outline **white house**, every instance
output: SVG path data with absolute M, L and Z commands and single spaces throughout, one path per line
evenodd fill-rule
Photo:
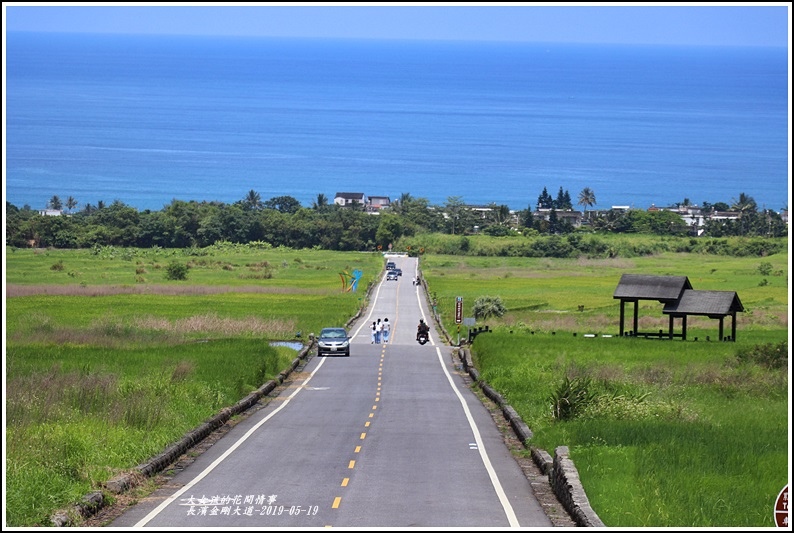
M 361 205 L 363 206 L 367 204 L 367 197 L 364 193 L 356 192 L 337 192 L 334 199 L 334 203 L 343 207 L 355 205 Z

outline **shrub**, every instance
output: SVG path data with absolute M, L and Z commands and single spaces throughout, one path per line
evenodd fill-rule
M 184 264 L 180 263 L 177 261 L 172 261 L 167 265 L 165 275 L 166 279 L 171 280 L 187 280 L 188 267 Z
M 758 267 L 758 271 L 761 275 L 766 276 L 770 275 L 772 273 L 773 267 L 771 263 L 769 262 L 762 262 Z
M 491 316 L 501 317 L 506 313 L 506 309 L 500 297 L 485 296 L 476 299 L 473 308 L 473 313 L 475 318 L 486 319 Z
M 581 413 L 591 404 L 596 400 L 598 396 L 595 392 L 591 390 L 591 382 L 590 378 L 584 377 L 576 377 L 571 379 L 566 376 L 564 380 L 549 398 L 552 404 L 552 416 L 557 420 L 571 420 Z
M 743 348 L 738 351 L 736 357 L 740 363 L 755 363 L 768 368 L 777 369 L 787 366 L 788 362 L 788 351 L 787 342 L 784 341 L 776 344 L 772 343 L 762 344 L 747 348 Z

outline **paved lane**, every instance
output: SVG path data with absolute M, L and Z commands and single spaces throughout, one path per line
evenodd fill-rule
M 531 485 L 511 454 L 489 413 L 466 385 L 454 361 L 451 348 L 440 343 L 434 330 L 429 344 L 422 346 L 415 342 L 416 325 L 420 317 L 430 320 L 422 292 L 410 282 L 416 270 L 416 258 L 396 258 L 404 274 L 398 281 L 382 281 L 373 291 L 368 310 L 351 329 L 353 340 L 350 357 L 311 357 L 302 369 L 292 374 L 286 387 L 262 409 L 243 420 L 169 483 L 116 520 L 111 527 L 190 527 L 194 528 L 263 527 L 546 527 L 553 525 L 534 496 Z M 390 344 L 372 344 L 368 324 L 387 317 L 393 325 Z

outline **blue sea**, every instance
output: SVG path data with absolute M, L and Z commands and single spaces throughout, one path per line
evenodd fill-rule
M 441 206 L 454 196 L 469 204 L 498 204 L 517 210 L 534 207 L 544 187 L 553 198 L 562 187 L 576 205 L 580 191 L 587 186 L 596 194 L 595 210 L 620 205 L 636 207 L 731 202 L 745 192 L 763 209 L 787 209 L 789 198 L 789 62 L 785 48 L 679 47 L 366 40 L 332 40 L 65 34 L 8 32 L 6 47 L 5 199 L 13 205 L 44 209 L 52 196 L 76 198 L 79 207 L 119 201 L 142 210 L 160 210 L 174 200 L 236 202 L 253 190 L 264 200 L 291 195 L 308 208 L 322 193 L 331 201 L 338 191 L 397 198 L 406 193 Z

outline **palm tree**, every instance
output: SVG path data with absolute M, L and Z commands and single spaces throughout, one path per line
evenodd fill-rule
M 71 212 L 78 204 L 77 200 L 72 196 L 69 196 L 66 201 L 66 206 L 67 210 Z
M 319 193 L 315 201 L 311 207 L 315 210 L 321 210 L 329 205 L 328 199 L 326 195 L 322 193 Z
M 51 209 L 59 210 L 63 207 L 63 203 L 57 194 L 51 198 L 49 202 L 47 202 L 47 206 Z
M 505 205 L 498 205 L 494 202 L 488 205 L 490 209 L 489 214 L 490 221 L 497 225 L 505 225 L 509 221 L 510 215 L 510 211 L 509 206 Z
M 57 210 L 61 210 L 61 209 L 63 205 L 61 199 L 56 195 L 55 195 L 49 200 L 48 205 L 49 209 Z
M 755 212 L 757 208 L 757 205 L 754 199 L 744 193 L 740 193 L 738 200 L 734 200 L 732 206 L 731 204 L 731 209 L 739 212 L 741 218 L 741 214 L 749 212 Z
M 446 212 L 452 221 L 452 233 L 454 236 L 455 232 L 456 222 L 458 221 L 464 208 L 465 204 L 461 196 L 452 196 L 447 198 L 446 208 Z
M 405 192 L 401 194 L 400 198 L 391 203 L 391 208 L 395 213 L 404 215 L 409 204 L 413 201 L 413 196 L 409 193 Z
M 413 200 L 411 193 L 406 192 L 402 192 L 399 201 L 400 204 L 408 203 Z
M 596 204 L 596 199 L 594 191 L 588 187 L 586 187 L 579 193 L 578 200 L 578 204 L 584 206 L 583 213 L 583 218 L 587 217 L 586 216 L 586 209 L 588 206 L 592 206 Z
M 594 193 L 589 187 L 585 187 L 579 194 L 578 199 L 578 204 L 584 206 L 585 211 L 588 206 L 592 206 L 596 204 L 596 198 Z
M 739 200 L 734 200 L 731 206 L 731 210 L 739 212 L 738 219 L 741 235 L 745 235 L 746 225 L 746 215 L 755 213 L 757 209 L 757 205 L 754 199 L 742 192 L 739 196 Z
M 243 201 L 244 204 L 251 209 L 259 209 L 262 205 L 261 197 L 259 193 L 252 189 L 247 194 Z

